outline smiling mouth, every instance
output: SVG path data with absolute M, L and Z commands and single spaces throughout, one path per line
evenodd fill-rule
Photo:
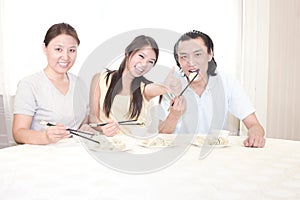
M 194 70 L 189 70 L 190 75 L 189 73 L 188 78 L 190 80 L 198 80 L 199 77 L 198 76 L 200 69 L 196 69 Z
M 195 69 L 193 70 L 189 70 L 190 73 L 199 73 L 200 69 Z
M 138 71 L 143 72 L 145 70 L 137 66 L 135 67 Z
M 68 65 L 69 64 L 64 62 L 64 63 L 61 62 L 57 63 L 62 67 L 67 67 Z

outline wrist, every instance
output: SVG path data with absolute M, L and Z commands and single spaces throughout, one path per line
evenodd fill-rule
M 181 112 L 177 111 L 171 111 L 168 117 L 170 120 L 174 121 L 178 121 L 181 116 Z

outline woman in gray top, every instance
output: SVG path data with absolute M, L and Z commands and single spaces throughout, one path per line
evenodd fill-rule
M 44 53 L 47 57 L 48 64 L 42 71 L 26 77 L 19 82 L 15 100 L 13 126 L 13 135 L 16 143 L 45 144 L 55 143 L 62 139 L 69 137 L 70 133 L 65 129 L 69 128 L 78 129 L 82 123 L 86 118 L 87 114 L 88 102 L 82 95 L 80 82 L 76 76 L 68 72 L 72 68 L 77 56 L 77 49 L 80 42 L 75 29 L 67 23 L 59 23 L 50 27 L 45 36 L 43 47 Z M 46 121 L 57 125 L 48 127 L 40 123 Z

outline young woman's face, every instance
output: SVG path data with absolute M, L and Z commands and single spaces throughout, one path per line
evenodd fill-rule
M 44 46 L 44 52 L 47 57 L 48 65 L 51 69 L 57 73 L 65 73 L 70 70 L 70 69 L 73 65 L 76 59 L 77 55 L 77 47 L 78 45 L 76 40 L 71 36 L 63 34 L 61 34 L 54 38 L 49 42 L 48 47 Z
M 154 65 L 155 65 L 156 59 L 156 55 L 154 51 L 150 46 L 145 46 L 147 47 L 144 47 L 135 52 L 136 53 L 131 54 L 127 61 L 127 65 L 126 67 L 130 74 L 134 77 L 139 77 L 144 75 L 151 70 Z
M 184 73 L 185 73 L 188 77 L 191 72 L 198 70 L 199 68 L 202 75 L 206 74 L 208 67 L 208 63 L 212 58 L 212 52 L 208 53 L 208 50 L 202 38 L 195 38 L 197 39 L 192 39 L 185 41 L 181 41 L 178 46 L 178 61 Z

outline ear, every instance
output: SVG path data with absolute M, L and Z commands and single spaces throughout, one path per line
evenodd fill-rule
M 46 56 L 46 52 L 47 48 L 44 42 L 42 45 L 42 47 L 43 51 Z
M 209 63 L 212 59 L 214 55 L 212 48 L 209 55 L 209 59 L 208 61 Z

